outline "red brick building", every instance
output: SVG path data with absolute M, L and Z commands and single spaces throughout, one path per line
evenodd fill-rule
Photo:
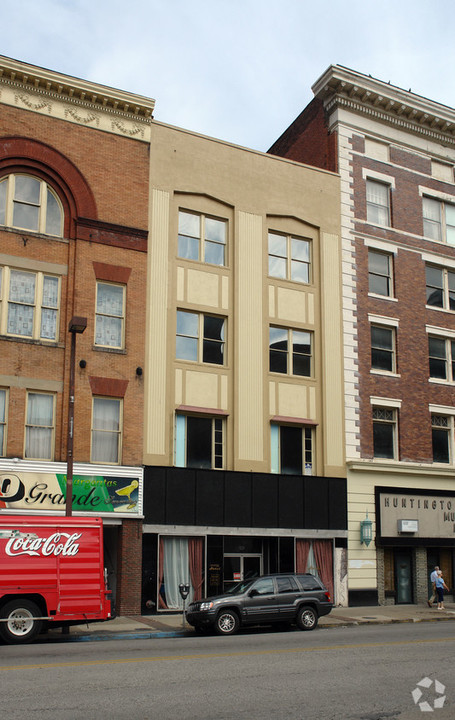
M 340 173 L 342 193 L 343 293 L 346 447 L 348 487 L 348 571 L 350 604 L 426 602 L 429 570 L 436 564 L 442 567 L 447 585 L 454 588 L 455 536 L 455 398 L 455 110 L 341 66 L 331 66 L 313 86 L 315 98 L 268 151 Z M 373 540 L 364 535 L 372 520 Z
M 88 321 L 85 331 L 77 336 L 75 378 L 73 513 L 95 512 L 103 517 L 109 578 L 120 614 L 140 610 L 141 557 L 143 384 L 148 195 L 149 137 L 153 105 L 151 100 L 65 76 L 1 57 L 0 137 L 0 512 L 65 512 L 69 384 L 71 334 L 67 331 L 72 316 L 82 316 Z

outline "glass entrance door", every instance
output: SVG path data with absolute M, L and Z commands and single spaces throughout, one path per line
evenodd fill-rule
M 395 571 L 396 593 L 396 604 L 408 604 L 413 603 L 412 572 L 412 558 L 411 553 L 403 552 L 395 552 Z
M 262 554 L 224 554 L 224 591 L 228 590 L 232 585 L 239 581 L 251 578 L 256 577 L 262 574 Z

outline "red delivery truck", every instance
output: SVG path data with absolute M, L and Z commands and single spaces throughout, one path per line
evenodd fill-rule
M 107 588 L 103 549 L 103 527 L 101 518 L 4 515 L 0 514 L 0 638 L 8 644 L 29 642 L 48 625 L 53 627 L 107 620 L 112 618 L 110 592 Z

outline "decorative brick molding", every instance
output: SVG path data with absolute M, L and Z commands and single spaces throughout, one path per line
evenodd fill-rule
M 93 266 L 95 274 L 97 280 L 101 280 L 118 283 L 127 284 L 131 273 L 131 268 L 107 264 L 93 261 Z
M 93 395 L 122 398 L 125 396 L 129 381 L 121 379 L 89 376 L 90 387 Z
M 147 243 L 148 231 L 136 228 L 127 227 L 99 221 L 85 217 L 78 217 L 76 221 L 77 233 L 78 239 L 89 241 L 142 252 L 147 252 Z

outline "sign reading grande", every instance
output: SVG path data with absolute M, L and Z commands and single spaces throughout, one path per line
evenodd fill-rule
M 7 472 L 1 472 L 0 477 L 0 508 L 16 510 L 48 510 L 65 509 L 66 499 L 66 475 L 49 473 Z M 78 511 L 102 513 L 121 513 L 134 514 L 139 512 L 138 496 L 139 492 L 139 478 L 123 477 L 110 477 L 99 475 L 74 475 L 73 480 L 73 510 Z
M 403 527 L 403 522 L 407 521 L 407 527 L 415 530 L 414 537 L 431 538 L 455 538 L 455 496 L 435 495 L 422 495 L 390 490 L 386 492 L 379 493 L 380 535 L 384 537 L 401 537 L 400 531 Z

